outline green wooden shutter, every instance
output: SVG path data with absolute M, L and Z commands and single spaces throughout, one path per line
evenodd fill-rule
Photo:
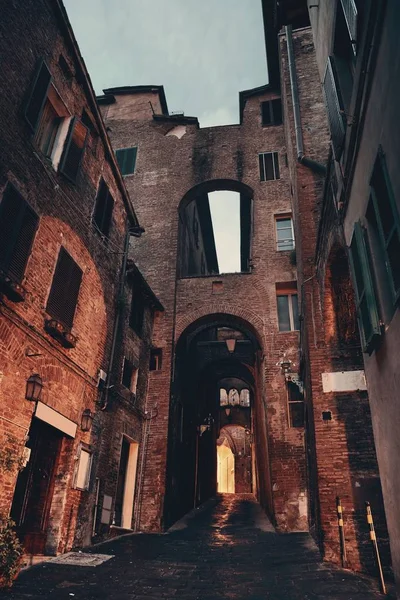
M 116 155 L 117 161 L 120 167 L 121 172 L 123 176 L 129 175 L 134 173 L 137 153 L 137 147 L 131 147 L 133 148 L 128 148 L 116 150 Z
M 343 106 L 335 70 L 334 59 L 333 55 L 328 57 L 323 84 L 323 89 L 327 111 L 333 149 L 336 160 L 339 160 L 343 150 L 346 128 L 344 117 Z
M 354 224 L 354 232 L 350 248 L 350 260 L 356 294 L 357 313 L 362 343 L 363 351 L 371 354 L 381 333 L 379 316 L 369 263 L 367 249 L 363 229 L 360 222 Z
M 378 225 L 379 235 L 385 258 L 385 263 L 393 300 L 395 303 L 400 297 L 400 217 L 388 172 L 386 163 L 382 149 L 380 149 L 371 180 L 371 196 Z
M 35 130 L 39 121 L 47 95 L 48 90 L 51 82 L 51 74 L 45 62 L 41 60 L 37 71 L 34 80 L 24 112 L 25 118 L 33 131 Z
M 63 155 L 60 164 L 59 171 L 75 184 L 79 171 L 80 165 L 84 151 L 88 130 L 86 126 L 76 117 L 72 119 L 68 135 L 65 144 Z

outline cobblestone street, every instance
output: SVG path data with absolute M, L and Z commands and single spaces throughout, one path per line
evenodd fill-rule
M 165 535 L 129 535 L 89 549 L 84 555 L 97 554 L 114 555 L 111 559 L 95 567 L 66 565 L 51 561 L 27 570 L 21 574 L 11 590 L 0 595 L 9 600 L 37 599 L 114 600 L 154 600 L 158 599 L 203 600 L 233 599 L 260 600 L 342 600 L 372 600 L 382 597 L 370 579 L 328 566 L 321 562 L 316 546 L 308 534 L 277 535 L 253 497 L 248 495 L 224 495 L 215 503 L 180 522 Z

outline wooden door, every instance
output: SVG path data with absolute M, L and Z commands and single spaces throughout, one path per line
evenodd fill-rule
M 54 488 L 54 478 L 59 457 L 62 434 L 58 430 L 39 420 L 34 418 L 29 433 L 29 439 L 26 445 L 32 450 L 28 465 L 19 474 L 14 494 L 11 516 L 17 525 L 17 531 L 27 553 L 32 554 L 43 554 L 45 550 L 49 514 Z

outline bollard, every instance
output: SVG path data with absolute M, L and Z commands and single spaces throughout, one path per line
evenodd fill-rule
M 344 530 L 343 515 L 343 511 L 340 498 L 337 495 L 336 499 L 337 515 L 339 531 L 340 542 L 341 554 L 342 567 L 345 568 L 347 567 L 347 560 Z
M 366 505 L 367 522 L 369 526 L 371 543 L 372 543 L 375 559 L 377 566 L 381 592 L 386 595 L 386 588 L 384 580 L 381 562 L 376 537 L 372 515 L 370 505 L 370 504 L 367 500 Z

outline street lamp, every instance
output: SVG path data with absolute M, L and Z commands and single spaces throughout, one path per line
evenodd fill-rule
M 90 409 L 85 409 L 82 414 L 81 421 L 81 431 L 86 432 L 90 431 L 94 417 L 94 416 Z
M 32 374 L 28 379 L 26 384 L 26 388 L 25 399 L 29 401 L 36 401 L 40 400 L 41 394 L 43 387 L 42 378 L 37 374 Z

